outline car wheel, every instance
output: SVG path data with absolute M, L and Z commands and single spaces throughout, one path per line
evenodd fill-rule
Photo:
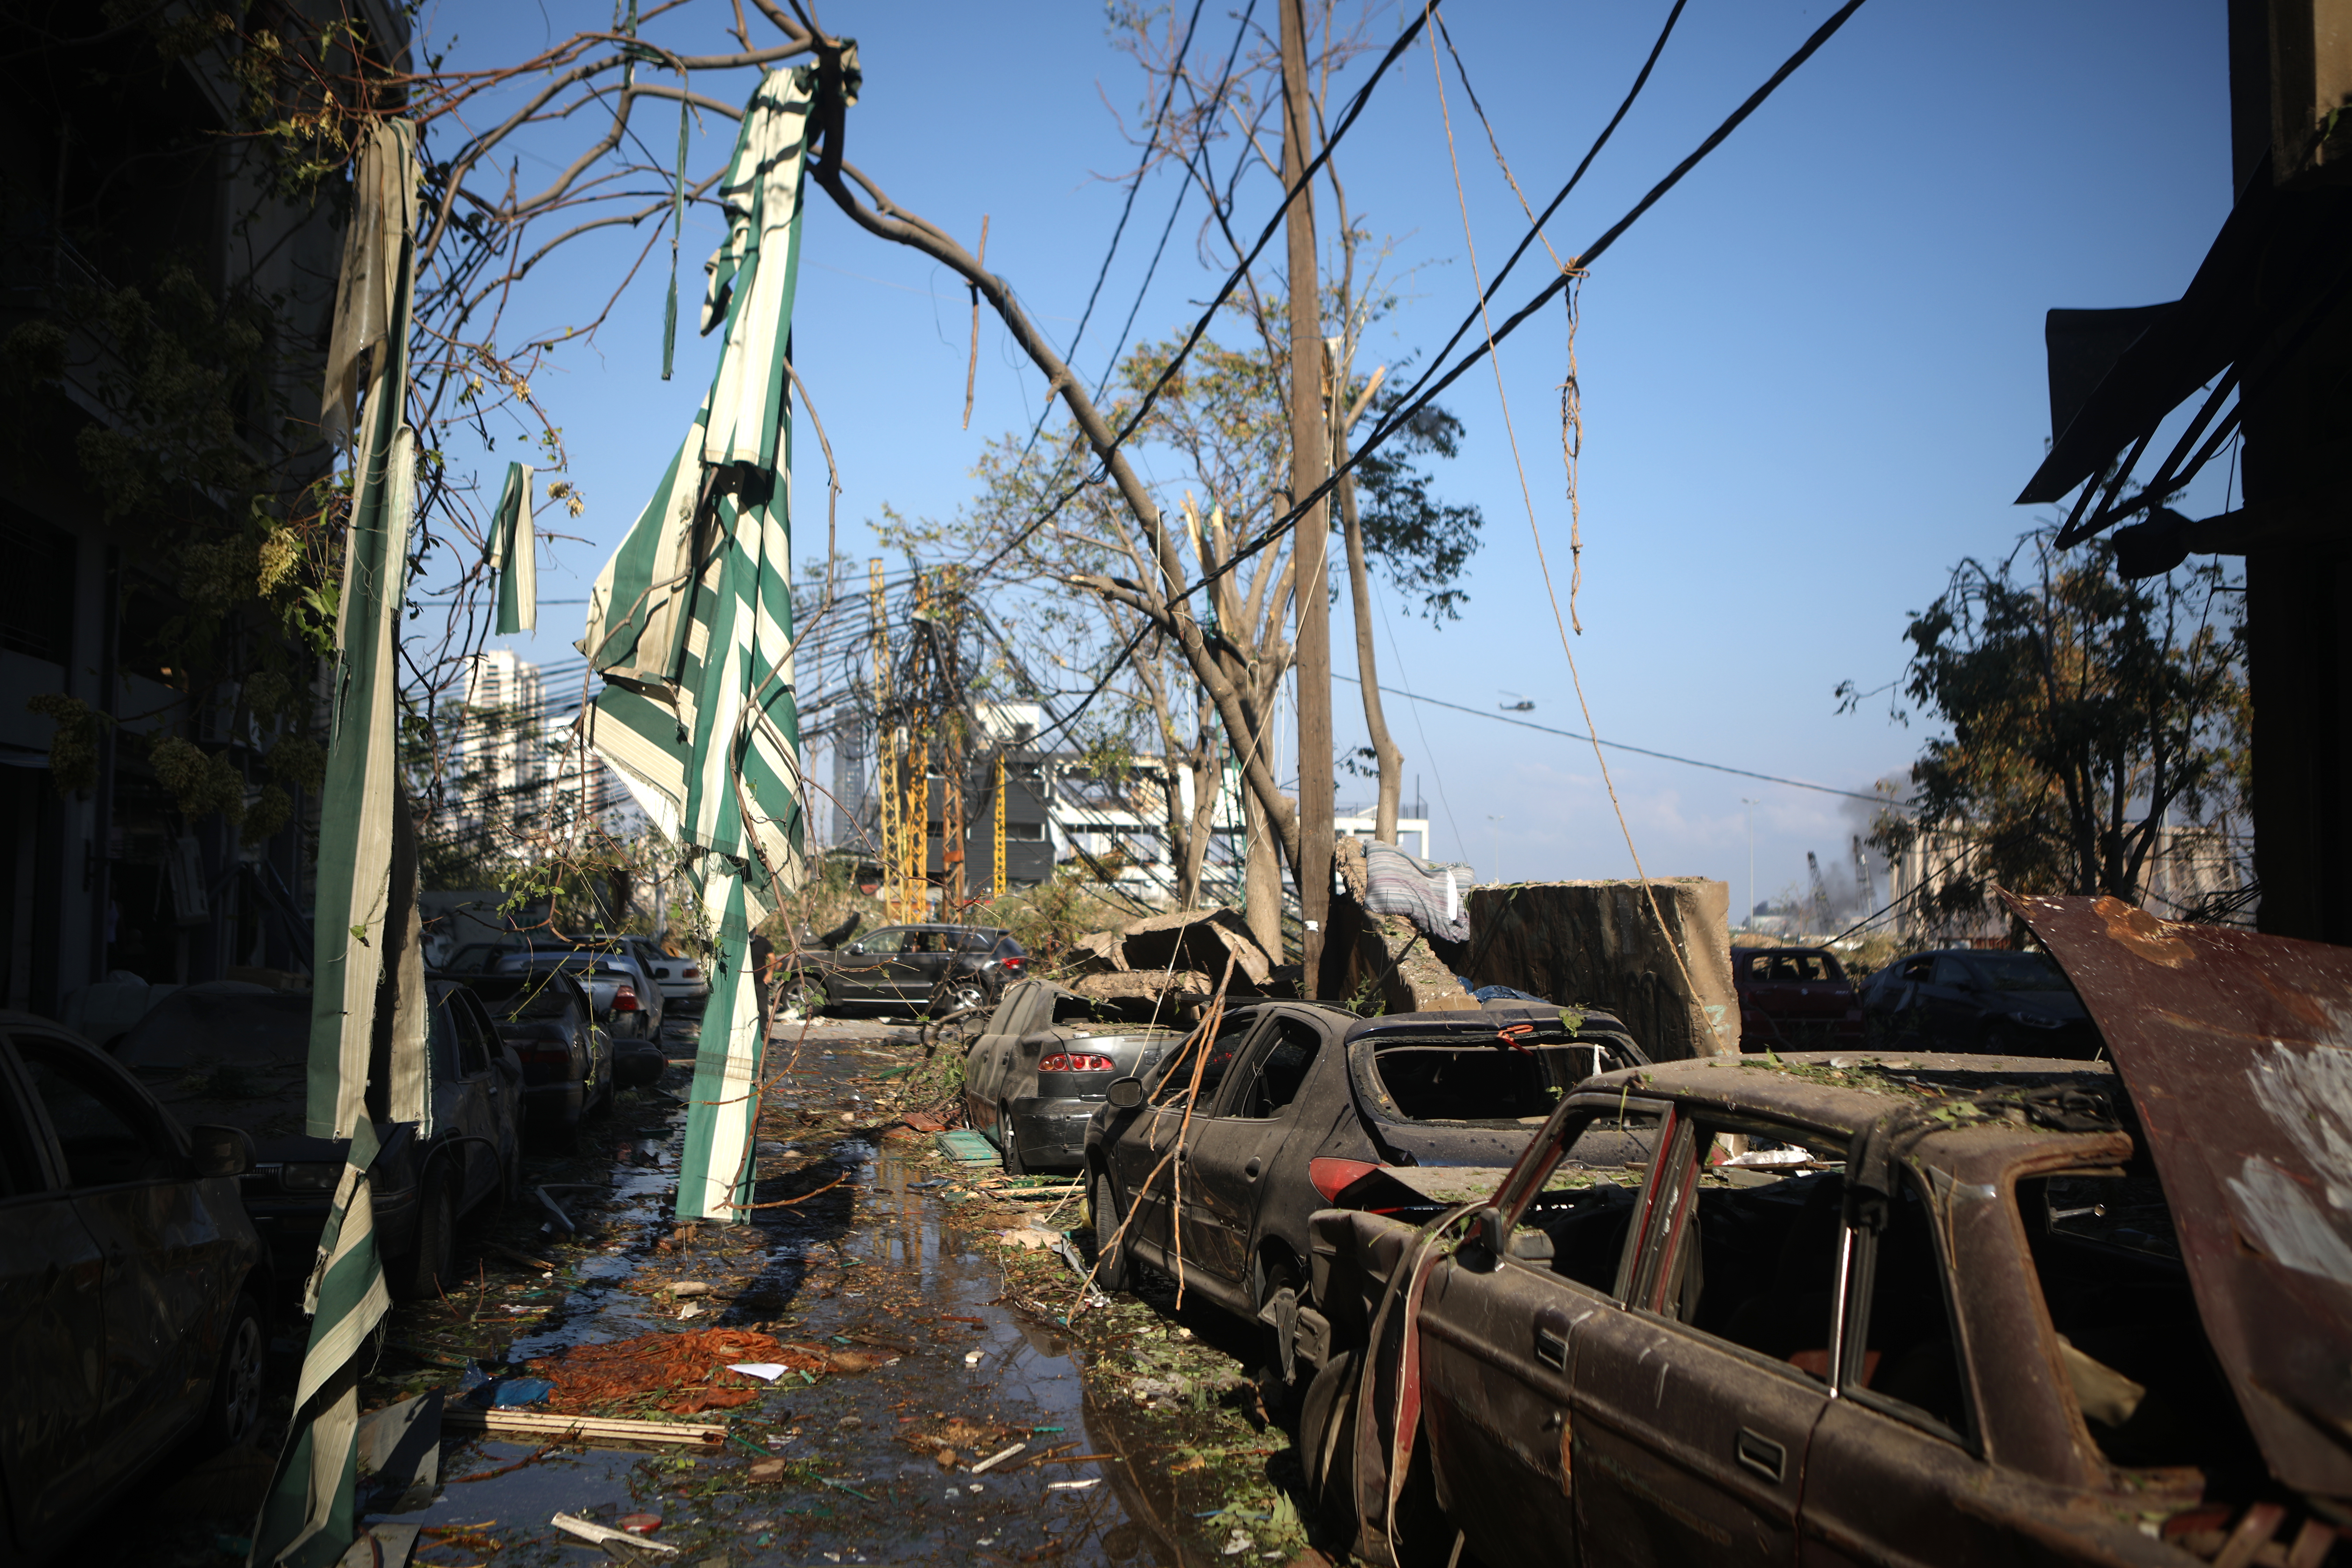
M 987 988 L 979 980 L 967 978 L 953 981 L 942 986 L 933 1000 L 932 1010 L 936 1016 L 955 1012 L 974 1012 L 988 1005 Z
M 823 1013 L 830 1004 L 828 994 L 822 985 L 803 976 L 798 976 L 787 984 L 780 998 L 784 1011 L 797 1012 L 803 1017 L 814 1016 Z
M 2005 1023 L 1990 1022 L 1980 1027 L 1975 1047 L 1979 1054 L 1994 1056 L 2010 1056 L 2021 1054 L 2017 1038 L 2012 1029 Z
M 207 1401 L 201 1439 L 206 1450 L 215 1451 L 247 1444 L 256 1438 L 260 1420 L 268 1347 L 257 1307 L 250 1296 L 240 1290 L 231 1308 L 228 1325 Z
M 1003 1170 L 1007 1175 L 1023 1176 L 1030 1173 L 1018 1148 L 1018 1130 L 1006 1104 L 998 1105 L 996 1126 Z
M 414 1300 L 437 1297 L 451 1270 L 457 1219 L 456 1195 L 446 1173 L 446 1164 L 437 1162 L 427 1168 L 419 1205 L 417 1228 L 409 1255 L 393 1261 L 386 1270 L 392 1292 L 397 1299 Z
M 1126 1238 L 1118 1233 L 1124 1218 L 1118 1207 L 1111 1179 L 1107 1172 L 1097 1171 L 1089 1194 L 1090 1219 L 1097 1250 L 1096 1282 L 1105 1291 L 1125 1291 L 1132 1287 L 1132 1268 Z

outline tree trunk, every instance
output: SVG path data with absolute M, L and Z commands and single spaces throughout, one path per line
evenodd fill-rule
M 1374 837 L 1380 842 L 1395 845 L 1400 805 L 1402 756 L 1387 728 L 1379 684 L 1372 624 L 1374 611 L 1356 500 L 1353 474 L 1343 477 L 1338 489 L 1350 585 L 1357 660 L 1365 720 L 1378 763 L 1378 799 Z M 1349 454 L 1344 428 L 1335 437 L 1333 465 L 1345 464 Z
M 1194 791 L 1194 804 L 1180 865 L 1180 889 L 1184 908 L 1200 908 L 1205 860 L 1214 828 L 1214 815 L 1223 781 L 1215 745 L 1204 742 L 1199 759 L 1190 770 Z M 1208 732 L 1204 722 L 1202 732 Z
M 1314 998 L 1331 891 L 1334 795 L 1327 555 L 1329 531 L 1328 508 L 1319 502 L 1298 519 L 1293 532 L 1297 616 L 1296 652 L 1298 750 L 1298 851 L 1293 861 L 1302 912 L 1303 994 Z M 1286 217 L 1292 453 L 1290 494 L 1294 503 L 1310 494 L 1325 478 L 1329 442 L 1323 396 L 1326 353 L 1322 338 L 1319 265 L 1316 245 L 1312 191 L 1305 189 L 1290 203 Z M 1311 161 L 1312 113 L 1302 0 L 1281 0 L 1281 56 L 1285 93 L 1283 166 L 1286 188 L 1298 187 Z
M 1244 868 L 1244 917 L 1252 933 L 1265 950 L 1279 963 L 1285 956 L 1281 920 L 1283 910 L 1280 868 L 1266 812 L 1253 792 L 1243 792 L 1246 834 L 1246 853 Z

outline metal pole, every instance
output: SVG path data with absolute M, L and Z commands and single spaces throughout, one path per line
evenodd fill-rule
M 1334 795 L 1328 600 L 1327 588 L 1328 511 L 1320 503 L 1297 521 L 1294 532 L 1300 853 L 1298 868 L 1304 993 L 1315 997 L 1331 890 Z M 1287 208 L 1287 282 L 1290 339 L 1291 496 L 1303 498 L 1324 479 L 1329 436 L 1324 406 L 1325 354 L 1320 314 L 1319 279 L 1311 192 L 1301 192 Z M 1297 187 L 1311 157 L 1312 113 L 1302 0 L 1279 0 L 1285 100 L 1283 164 L 1286 188 Z
M 1753 807 L 1759 801 L 1746 797 L 1742 797 L 1747 807 L 1748 851 L 1748 896 L 1747 911 L 1741 923 L 1744 928 L 1749 926 L 1753 920 L 1756 904 L 1755 896 L 1755 858 L 1754 848 Z

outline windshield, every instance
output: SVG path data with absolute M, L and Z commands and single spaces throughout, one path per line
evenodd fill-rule
M 1758 984 L 1824 983 L 1842 981 L 1844 977 L 1834 958 L 1825 953 L 1781 952 L 1757 955 L 1744 962 L 1749 982 Z
M 1002 933 L 994 931 L 966 931 L 956 934 L 954 944 L 956 951 L 970 952 L 984 952 L 992 950 Z
M 2000 991 L 2063 991 L 2071 989 L 2059 968 L 2046 954 L 2021 952 L 1982 952 L 1970 955 L 1969 961 L 1987 988 Z
M 1468 1040 L 1389 1039 L 1377 1043 L 1372 1065 L 1383 1089 L 1404 1118 L 1411 1121 L 1494 1121 L 1541 1124 L 1567 1089 L 1599 1069 L 1600 1047 L 1556 1039 L 1508 1045 L 1495 1037 L 1474 1037 Z
M 311 1021 L 311 998 L 308 993 L 255 994 L 209 994 L 184 992 L 166 997 L 132 1027 L 117 1052 L 118 1061 L 135 1069 L 156 1068 L 180 1068 L 218 1063 L 307 1065 Z
M 576 975 L 585 974 L 606 978 L 634 978 L 631 970 L 609 959 L 588 953 L 557 954 L 540 954 L 512 957 L 500 966 L 509 973 L 535 970 L 558 970 Z

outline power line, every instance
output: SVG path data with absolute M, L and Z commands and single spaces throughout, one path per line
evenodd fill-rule
M 1215 567 L 1172 597 L 1182 600 L 1269 546 L 1335 489 L 1339 481 L 1462 375 L 1496 350 L 1500 342 L 1566 288 L 1731 133 L 1791 74 L 1827 41 L 1864 1 L 1848 0 L 1780 68 L 1670 173 L 1588 247 L 1573 256 L 1573 270 L 1563 271 L 1441 377 L 1437 362 L 1402 395 L 1396 408 L 1337 469 L 1246 545 L 1235 550 Z
M 1424 703 L 1586 743 L 1607 747 L 1673 763 L 1884 805 L 1892 804 L 1882 796 L 1842 790 L 1816 784 L 1690 758 L 1619 742 L 1600 740 L 1582 732 L 1563 730 L 1381 685 L 1378 689 L 1384 694 L 1402 697 L 1416 703 Z M 1360 685 L 1359 679 L 1335 673 L 1333 679 Z

